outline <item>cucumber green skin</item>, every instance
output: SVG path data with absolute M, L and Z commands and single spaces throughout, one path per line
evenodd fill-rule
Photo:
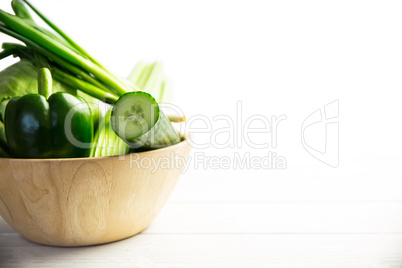
M 164 113 L 160 109 L 159 117 L 157 121 L 151 129 L 136 139 L 126 140 L 123 139 L 129 146 L 137 151 L 156 149 L 161 148 L 179 143 L 182 140 L 177 130 L 175 129 L 170 121 Z
M 154 149 L 160 148 L 175 144 L 180 142 L 181 138 L 177 130 L 175 129 L 170 121 L 162 111 L 158 108 L 159 114 L 158 118 L 152 127 L 146 132 L 134 138 L 127 138 L 122 135 L 119 135 L 118 131 L 118 127 L 115 123 L 114 117 L 119 115 L 115 114 L 116 108 L 119 104 L 118 100 L 113 108 L 111 117 L 112 123 L 112 127 L 115 132 L 129 147 L 138 151 Z M 150 102 L 154 105 L 158 105 L 154 98 L 149 94 L 145 92 L 138 91 L 134 92 L 130 92 L 123 95 L 120 99 L 127 95 L 140 94 L 144 96 L 149 96 Z

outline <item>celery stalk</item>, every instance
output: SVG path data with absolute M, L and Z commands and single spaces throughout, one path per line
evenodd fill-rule
M 134 85 L 138 85 L 138 80 L 140 77 L 144 69 L 147 65 L 143 62 L 140 62 L 135 66 L 133 70 L 130 74 L 128 78 L 129 81 Z
M 109 110 L 104 117 L 103 117 L 97 132 L 95 136 L 95 143 L 93 153 L 91 153 L 91 157 L 99 157 L 108 156 L 123 155 L 129 153 L 129 146 L 121 140 L 121 139 L 113 130 L 111 126 L 110 121 L 111 110 Z

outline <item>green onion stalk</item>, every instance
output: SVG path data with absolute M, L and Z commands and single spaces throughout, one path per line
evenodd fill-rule
M 80 84 L 79 89 L 94 97 L 113 104 L 117 98 L 130 91 L 139 90 L 135 86 L 130 86 L 107 70 L 94 59 L 48 19 L 36 8 L 30 3 L 24 0 L 39 17 L 57 33 L 63 38 L 63 40 L 35 24 L 25 6 L 19 1 L 14 0 L 12 5 L 16 15 L 10 14 L 4 11 L 0 10 L 0 31 L 23 42 L 27 48 L 31 49 L 45 57 L 50 61 L 61 68 L 51 68 L 53 75 L 54 71 L 60 77 L 60 70 L 66 74 L 76 76 L 75 84 Z M 110 94 L 104 96 L 100 96 L 99 92 L 104 92 Z M 62 80 L 67 82 L 71 84 L 71 78 Z M 14 51 L 8 51 L 4 54 L 10 53 Z M 81 84 L 78 80 L 86 82 Z M 112 98 L 110 95 L 114 95 L 116 98 Z
M 140 63 L 135 67 L 128 80 L 120 79 L 105 68 L 44 15 L 27 0 L 13 0 L 12 5 L 15 15 L 0 10 L 0 32 L 10 36 L 24 43 L 24 45 L 8 43 L 3 44 L 3 50 L 0 54 L 0 60 L 11 55 L 26 58 L 40 68 L 45 67 L 50 69 L 54 79 L 70 87 L 75 88 L 97 99 L 113 105 L 118 101 L 120 97 L 129 92 L 141 90 L 153 95 L 157 102 L 169 101 L 170 83 L 162 77 L 162 65 L 158 62 L 150 64 Z M 111 108 L 102 119 L 95 135 L 95 146 L 91 153 L 92 157 L 124 154 L 130 150 L 128 145 L 114 133 L 111 124 Z M 55 33 L 49 31 L 37 25 L 28 10 L 27 6 L 37 14 Z M 179 122 L 184 120 L 175 118 L 170 121 Z M 0 153 L 5 156 L 8 152 L 3 149 Z

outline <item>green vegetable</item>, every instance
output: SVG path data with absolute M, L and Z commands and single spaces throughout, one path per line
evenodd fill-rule
M 67 74 L 56 68 L 53 68 L 52 72 L 55 78 L 56 79 L 71 87 L 79 88 L 87 94 L 88 94 L 98 99 L 111 104 L 115 102 L 118 98 L 116 95 L 106 92 L 99 88 L 89 83 L 79 79 L 71 75 Z
M 20 158 L 81 157 L 89 156 L 90 150 L 90 146 L 93 136 L 93 121 L 90 109 L 84 99 L 70 94 L 61 92 L 55 93 L 48 98 L 52 91 L 52 81 L 50 71 L 45 68 L 40 70 L 38 79 L 39 83 L 38 94 L 28 94 L 24 96 L 11 99 L 7 105 L 5 116 L 5 130 L 8 146 L 12 156 Z M 66 127 L 66 123 L 71 123 L 71 125 Z
M 9 153 L 5 150 L 7 149 L 2 148 L 0 144 L 0 157 L 6 158 L 10 157 Z
M 115 134 L 110 123 L 111 110 L 110 108 L 100 123 L 99 129 L 96 133 L 95 138 L 95 145 L 90 156 L 94 157 L 109 156 L 127 154 L 130 148 L 121 138 Z M 158 95 L 161 99 L 167 96 L 163 90 L 166 89 L 166 80 L 164 80 L 160 69 L 161 63 L 147 64 L 140 62 L 136 66 L 129 77 L 129 81 L 139 88 L 144 87 L 151 92 Z M 180 122 L 182 118 L 176 118 L 175 121 Z M 151 68 L 156 65 L 160 66 L 157 68 Z M 134 148 L 137 150 L 143 150 L 142 148 Z M 177 135 L 176 131 L 173 135 Z M 173 119 L 169 118 L 171 122 Z M 138 145 L 134 146 L 138 147 Z
M 12 65 L 0 72 L 0 121 L 2 121 L 4 116 L 6 106 L 9 100 L 10 99 L 17 96 L 22 96 L 30 93 L 34 93 L 38 92 L 38 81 L 37 77 L 38 69 L 32 62 L 27 59 L 22 59 L 22 60 Z M 52 92 L 63 92 L 70 93 L 74 95 L 77 94 L 86 100 L 91 109 L 93 117 L 95 130 L 97 126 L 101 115 L 99 108 L 98 100 L 80 91 L 79 92 L 71 87 L 63 83 L 61 83 L 57 80 L 53 80 L 53 85 Z
M 23 3 L 20 1 L 13 0 L 12 2 L 12 6 L 13 10 L 18 17 L 22 18 L 28 20 L 26 21 L 34 22 L 32 17 L 31 15 Z
M 88 95 L 81 91 L 78 91 L 77 94 L 80 97 L 84 99 L 87 103 L 91 110 L 94 126 L 94 133 L 97 131 L 99 124 L 100 121 L 103 116 L 99 105 L 100 104 L 98 99 L 96 99 Z
M 124 143 L 120 137 L 116 135 L 112 128 L 110 122 L 111 114 L 111 110 L 111 108 L 102 119 L 100 123 L 99 128 L 95 136 L 95 144 L 91 153 L 91 157 L 113 156 L 118 155 L 123 155 L 128 153 L 130 148 L 126 143 Z
M 8 147 L 7 145 L 5 133 L 4 126 L 4 125 L 0 120 L 0 157 L 9 157 Z
M 124 83 L 108 72 L 102 67 L 92 61 L 81 54 L 77 53 L 75 50 L 56 39 L 51 37 L 25 21 L 25 20 L 7 13 L 1 10 L 0 11 L 0 19 L 9 29 L 29 39 L 53 53 L 88 72 L 91 73 L 108 86 L 110 86 L 117 94 L 123 94 L 129 91 L 125 83 Z M 0 27 L 0 31 L 4 31 L 4 27 Z
M 149 128 L 133 128 L 134 120 L 127 125 L 129 139 L 124 139 L 129 145 L 140 150 L 157 148 L 180 142 L 180 135 L 173 127 L 163 112 L 159 110 L 157 102 L 148 94 L 144 106 L 124 101 L 128 96 L 131 101 L 134 95 L 141 100 L 143 92 L 131 92 L 140 88 L 144 91 L 154 95 L 158 101 L 166 100 L 168 84 L 161 74 L 161 63 L 156 63 L 149 65 L 143 64 L 136 69 L 137 71 L 130 76 L 131 84 L 127 81 L 116 77 L 94 59 L 67 35 L 26 0 L 21 1 L 13 1 L 13 8 L 16 16 L 12 15 L 0 10 L 0 31 L 23 42 L 26 45 L 12 44 L 3 44 L 3 50 L 0 54 L 0 59 L 10 55 L 17 56 L 32 63 L 37 68 L 46 67 L 50 69 L 54 79 L 60 82 L 68 88 L 75 88 L 90 96 L 113 105 L 113 111 L 124 111 L 127 118 L 138 118 L 137 108 L 141 106 L 148 113 L 152 113 L 153 109 L 158 110 L 153 120 L 146 122 Z M 104 118 L 105 126 L 101 125 L 96 133 L 95 143 L 103 145 L 101 150 L 95 149 L 91 151 L 91 155 L 101 156 L 118 154 L 126 151 L 127 147 L 120 138 L 126 138 L 126 132 L 113 128 L 120 137 L 106 133 L 114 126 L 109 121 L 116 122 L 113 115 L 111 119 Z M 35 23 L 25 4 L 29 6 L 56 34 L 48 31 Z M 9 96 L 2 99 L 0 87 L 0 114 L 6 103 L 2 101 L 14 96 Z M 110 149 L 109 143 L 118 144 L 114 149 Z M 7 104 L 6 114 L 9 107 L 14 101 Z M 6 133 L 13 130 L 8 130 L 6 119 Z M 145 120 L 138 120 L 138 124 Z M 13 91 L 15 95 L 20 95 Z
M 159 61 L 148 65 L 140 61 L 133 70 L 129 76 L 129 81 L 141 90 L 150 94 L 156 99 L 159 104 L 163 102 L 167 103 L 171 101 L 171 83 L 167 79 L 163 78 L 162 73 L 162 65 Z
M 113 130 L 132 148 L 141 149 L 153 149 L 163 147 L 177 143 L 180 141 L 180 137 L 178 133 L 174 128 L 169 120 L 159 108 L 159 106 L 155 99 L 148 93 L 140 91 L 127 93 L 118 99 L 112 111 L 111 122 Z
M 38 69 L 29 61 L 23 58 L 22 60 L 12 65 L 0 72 L 0 102 L 4 100 L 12 98 L 16 96 L 21 96 L 26 94 L 38 92 Z M 65 92 L 73 94 L 76 94 L 76 90 L 66 85 L 54 80 L 53 85 L 52 92 Z
M 4 120 L 4 116 L 6 107 L 9 101 L 9 99 L 5 100 L 4 99 L 1 103 L 0 101 L 0 122 L 3 122 Z
M 4 125 L 4 123 L 0 121 L 0 144 L 6 145 L 7 144 L 6 139 Z
M 38 92 L 38 82 L 37 78 L 38 74 L 38 70 L 30 61 L 23 59 L 0 72 L 0 120 L 4 115 L 5 105 L 9 99 L 18 96 L 22 96 L 30 93 L 34 93 Z M 54 80 L 52 92 L 65 92 L 75 94 L 77 91 L 68 86 L 57 81 Z
M 104 68 L 94 59 L 82 48 L 76 43 L 67 35 L 59 28 L 48 19 L 37 9 L 28 1 L 27 0 L 23 0 L 41 19 L 57 33 L 61 36 L 74 48 L 80 53 L 89 59 L 96 64 Z M 17 13 L 16 11 L 16 15 L 18 15 Z

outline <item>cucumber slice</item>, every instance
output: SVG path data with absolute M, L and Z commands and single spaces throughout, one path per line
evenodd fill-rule
M 132 140 L 137 138 L 149 131 L 159 118 L 159 107 L 156 101 L 150 94 L 139 91 L 124 94 L 116 103 L 112 111 L 112 126 L 114 131 L 123 139 Z
M 155 149 L 171 145 L 180 142 L 180 136 L 164 113 L 159 108 L 159 106 L 155 99 L 148 93 L 140 91 L 125 93 L 115 104 L 112 111 L 111 121 L 112 127 L 116 134 L 132 148 L 137 149 Z

